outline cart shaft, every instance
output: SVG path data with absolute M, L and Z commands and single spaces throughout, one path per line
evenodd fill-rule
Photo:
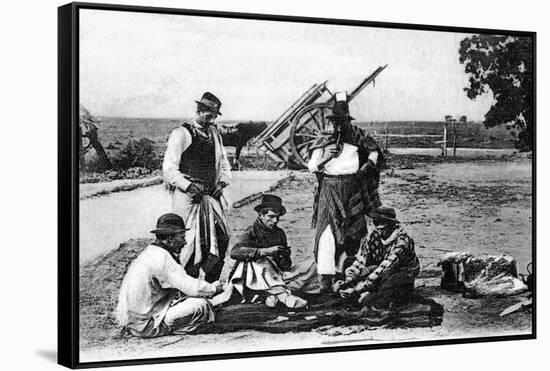
M 348 101 L 350 101 L 356 97 L 362 90 L 372 82 L 374 83 L 375 79 L 387 66 L 387 64 L 383 66 L 379 66 L 375 71 L 356 87 L 348 97 Z

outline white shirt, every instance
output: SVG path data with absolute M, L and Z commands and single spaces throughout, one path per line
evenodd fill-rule
M 179 170 L 180 162 L 182 153 L 192 144 L 192 136 L 188 129 L 182 126 L 173 130 L 169 137 L 162 167 L 163 171 L 163 176 L 167 183 L 185 192 L 191 183 Z M 231 168 L 227 158 L 227 154 L 223 145 L 220 149 L 216 148 L 216 155 L 221 154 L 220 180 L 228 184 L 231 178 Z M 190 124 L 202 130 L 202 127 L 193 119 Z
M 344 142 L 342 151 L 337 157 L 332 159 L 326 163 L 322 172 L 328 175 L 348 175 L 356 173 L 359 168 L 359 162 L 358 147 Z M 308 168 L 310 172 L 315 172 L 319 171 L 318 166 L 326 157 L 331 149 L 336 147 L 335 143 L 321 148 L 318 148 L 314 150 L 308 163 Z
M 169 296 L 170 289 L 177 289 L 187 296 L 196 297 L 211 297 L 217 291 L 214 285 L 202 280 L 196 279 L 188 275 L 182 265 L 177 262 L 165 249 L 155 245 L 149 245 L 131 264 L 122 282 L 117 309 L 117 318 L 122 325 L 127 324 L 129 311 L 144 315 L 150 313 L 155 321 L 155 327 L 162 319 L 170 303 Z

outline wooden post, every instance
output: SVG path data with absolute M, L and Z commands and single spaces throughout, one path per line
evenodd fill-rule
M 447 155 L 447 121 L 445 121 L 444 126 L 443 140 L 442 147 L 442 157 L 446 157 Z
M 113 167 L 112 163 L 100 142 L 99 142 L 97 133 L 97 129 L 95 129 L 88 132 L 88 138 L 92 146 L 96 151 L 97 154 L 101 161 L 102 166 L 106 169 L 112 169 Z
M 456 157 L 456 119 L 452 119 L 452 123 L 453 137 L 453 157 Z
M 387 123 L 385 123 L 385 129 L 384 127 L 385 133 L 385 138 L 384 151 L 386 152 L 388 148 L 388 144 L 387 127 Z

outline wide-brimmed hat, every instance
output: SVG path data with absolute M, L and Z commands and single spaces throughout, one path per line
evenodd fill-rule
M 381 206 L 379 207 L 373 211 L 369 212 L 368 215 L 369 216 L 374 219 L 379 219 L 389 221 L 395 223 L 401 223 L 396 218 L 396 212 L 393 208 L 385 206 Z
M 156 229 L 152 230 L 151 233 L 156 234 L 169 235 L 187 231 L 188 230 L 185 226 L 183 219 L 179 215 L 171 213 L 167 213 L 159 217 L 157 221 Z
M 268 208 L 272 209 L 272 210 L 280 215 L 284 215 L 286 213 L 286 209 L 282 204 L 282 200 L 280 197 L 273 195 L 267 194 L 263 195 L 263 196 L 260 204 L 254 207 L 255 212 L 256 211 L 260 211 L 261 209 Z
M 327 116 L 327 119 L 331 120 L 340 119 L 354 120 L 354 118 L 349 115 L 349 106 L 347 100 L 347 95 L 345 92 L 335 93 L 335 102 L 332 108 L 332 114 Z
M 213 111 L 217 113 L 219 115 L 223 115 L 220 111 L 221 106 L 221 102 L 216 96 L 209 92 L 205 92 L 202 96 L 200 100 L 201 101 L 194 101 L 197 103 L 205 106 L 209 108 Z

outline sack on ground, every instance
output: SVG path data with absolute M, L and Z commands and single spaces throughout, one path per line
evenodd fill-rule
M 517 266 L 514 258 L 507 255 L 476 257 L 467 252 L 454 252 L 446 255 L 438 264 L 442 270 L 441 288 L 456 292 L 467 292 L 481 296 L 502 296 L 515 295 L 523 292 L 527 290 L 527 286 L 517 277 Z

